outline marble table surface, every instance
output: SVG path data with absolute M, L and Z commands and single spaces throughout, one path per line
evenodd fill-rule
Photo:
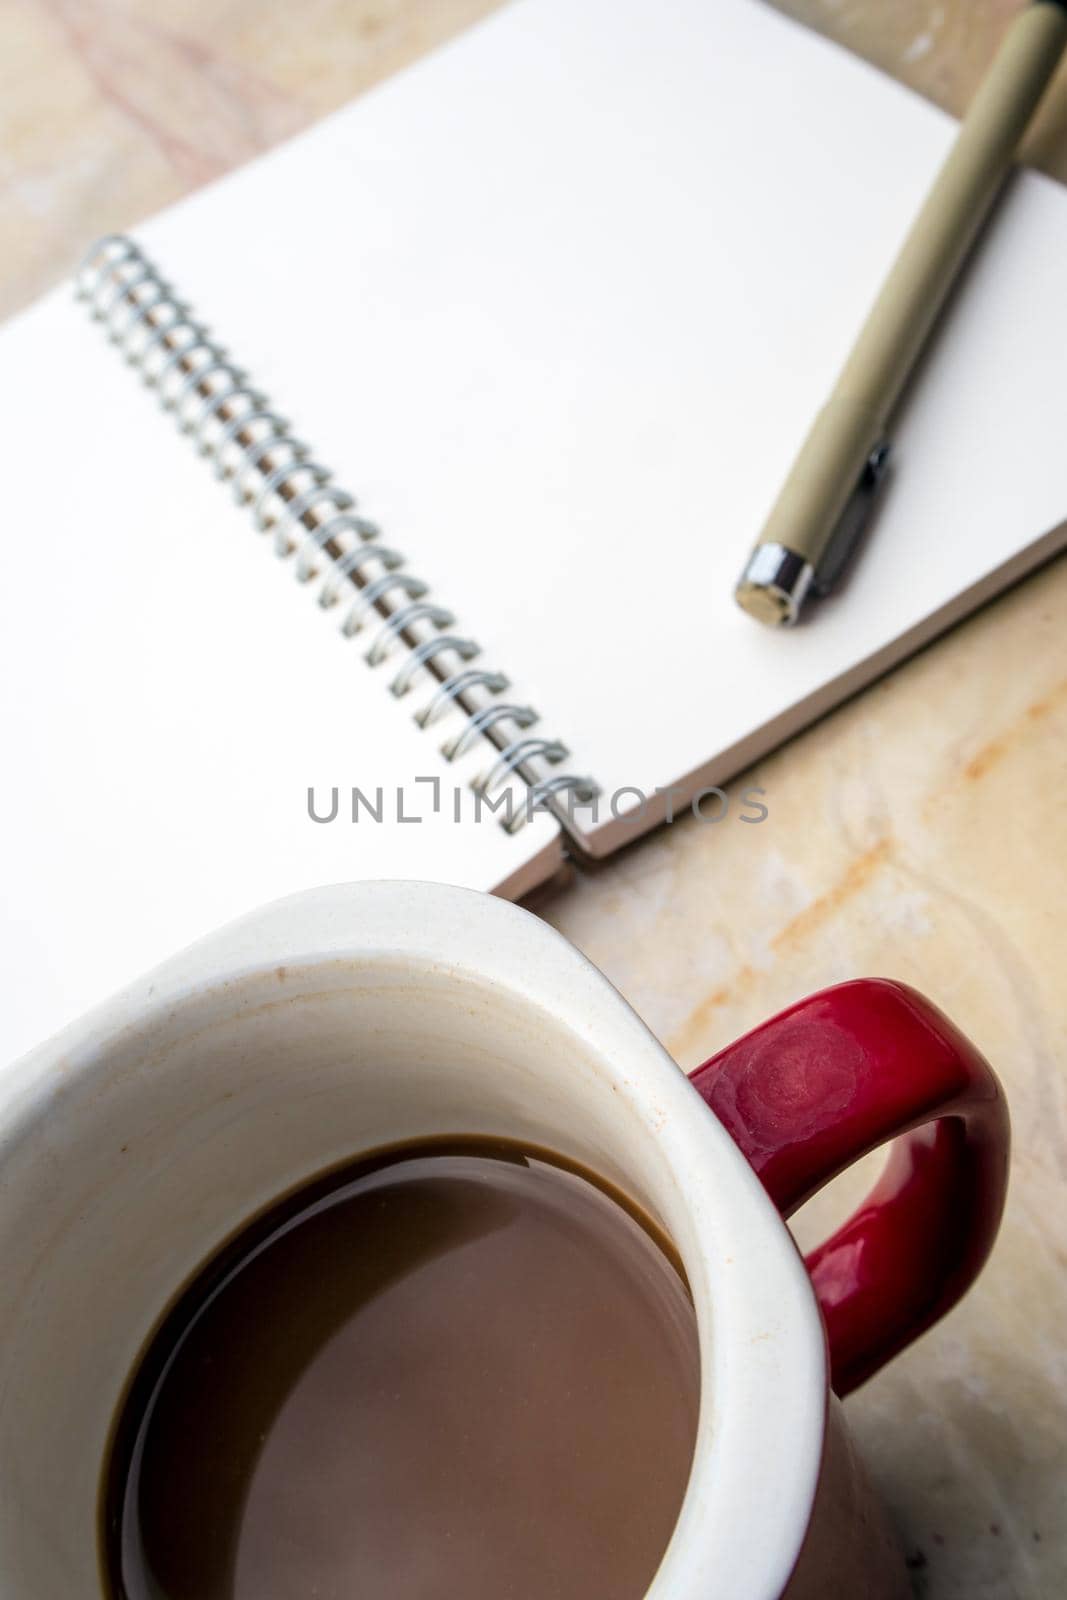
M 917 1595 L 928 1600 L 1048 1600 L 1067 1593 L 1067 739 L 1067 559 L 1027 581 L 740 779 L 765 787 L 771 817 L 761 828 L 671 826 L 591 876 L 575 875 L 539 897 L 536 908 L 600 964 L 687 1069 L 762 1017 L 809 990 L 862 973 L 899 977 L 924 989 L 969 1031 L 1003 1076 L 1013 1111 L 1015 1144 L 1011 1195 L 1001 1239 L 981 1283 L 948 1319 L 848 1402 L 854 1428 L 899 1528 Z M 68 272 L 86 238 L 122 228 L 284 138 L 493 8 L 493 0 L 302 0 L 301 6 L 230 0 L 0 0 L 0 315 L 12 311 Z M 782 7 L 956 111 L 963 105 L 1019 0 L 781 0 Z M 1061 78 L 1026 150 L 1029 158 L 1067 182 L 1067 80 Z M 813 1244 L 870 1179 L 870 1164 L 823 1194 L 796 1222 L 801 1239 Z

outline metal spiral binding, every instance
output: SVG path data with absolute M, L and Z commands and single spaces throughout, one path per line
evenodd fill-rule
M 428 598 L 428 584 L 406 570 L 404 556 L 377 543 L 379 528 L 357 510 L 354 496 L 334 482 L 332 471 L 315 460 L 304 443 L 131 238 L 112 234 L 92 245 L 76 277 L 76 291 L 115 344 L 223 482 L 230 482 L 236 502 L 249 507 L 256 531 L 272 535 L 275 552 L 284 559 L 295 555 L 294 574 L 300 582 L 318 581 L 318 602 L 325 610 L 341 606 L 340 630 L 347 638 L 359 633 L 372 617 L 381 622 L 363 659 L 375 670 L 402 649 L 405 658 L 388 683 L 393 696 L 403 698 L 422 674 L 435 683 L 434 694 L 414 718 L 423 729 L 458 706 L 469 720 L 440 747 L 446 759 L 454 762 L 482 738 L 497 750 L 497 760 L 471 787 L 486 795 L 517 775 L 527 784 L 527 803 L 501 824 L 514 833 L 538 806 L 552 810 L 566 827 L 573 819 L 558 797 L 568 794 L 571 804 L 592 802 L 599 790 L 593 780 L 568 773 L 544 774 L 569 754 L 559 741 L 527 733 L 540 719 L 532 708 L 498 699 L 510 686 L 500 672 L 462 665 L 480 656 L 480 646 L 470 637 L 449 631 L 456 621 L 451 612 Z

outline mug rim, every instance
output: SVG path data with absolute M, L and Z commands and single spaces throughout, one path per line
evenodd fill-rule
M 479 891 L 411 881 L 384 880 L 308 890 L 267 905 L 187 948 L 0 1073 L 0 1158 L 25 1121 L 39 1115 L 58 1059 L 66 1072 L 99 1067 L 115 1037 L 218 989 L 284 963 L 291 971 L 321 963 L 390 958 L 431 965 L 445 976 L 496 984 L 578 1033 L 664 1153 L 692 1232 L 682 1249 L 696 1305 L 701 1358 L 701 1396 L 693 1464 L 676 1526 L 645 1600 L 704 1600 L 727 1573 L 731 1592 L 744 1600 L 772 1600 L 785 1590 L 807 1533 L 821 1467 L 828 1388 L 825 1337 L 811 1284 L 791 1235 L 739 1148 L 658 1040 L 604 975 L 558 932 L 523 908 Z

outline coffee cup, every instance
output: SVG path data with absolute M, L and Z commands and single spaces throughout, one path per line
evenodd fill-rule
M 908 1592 L 902 1563 L 851 1446 L 839 1400 L 945 1312 L 975 1278 L 993 1242 L 1004 1198 L 1009 1135 L 1003 1097 L 985 1061 L 931 1004 L 900 984 L 867 979 L 823 991 L 757 1028 L 687 1078 L 606 979 L 562 938 L 529 913 L 497 899 L 434 884 L 370 883 L 310 891 L 261 910 L 181 953 L 0 1075 L 0 1343 L 0 1593 L 52 1600 L 103 1594 L 99 1495 L 112 1429 L 132 1369 L 165 1308 L 222 1240 L 281 1193 L 358 1153 L 443 1135 L 505 1138 L 556 1151 L 627 1193 L 675 1243 L 689 1280 L 700 1334 L 701 1400 L 689 1488 L 647 1600 L 763 1600 L 843 1595 L 898 1600 Z M 804 1263 L 782 1217 L 868 1149 L 895 1138 L 884 1175 L 864 1207 Z

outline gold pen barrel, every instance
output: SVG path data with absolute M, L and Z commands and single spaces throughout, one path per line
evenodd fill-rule
M 843 369 L 830 400 L 816 418 L 763 529 L 736 595 L 740 604 L 764 622 L 792 622 L 847 506 L 885 432 L 886 422 L 964 260 L 1012 164 L 1019 141 L 1067 43 L 1067 5 L 1060 0 L 1038 0 L 1017 17 L 967 113 L 952 148 L 905 241 Z M 774 576 L 791 573 L 794 590 L 787 590 Z
M 907 238 L 841 374 L 836 392 L 881 412 L 881 426 L 896 401 L 949 290 L 1006 177 L 1033 111 L 1067 44 L 1067 8 L 1050 0 L 1039 0 L 1019 14 L 974 99 L 947 158 Z

